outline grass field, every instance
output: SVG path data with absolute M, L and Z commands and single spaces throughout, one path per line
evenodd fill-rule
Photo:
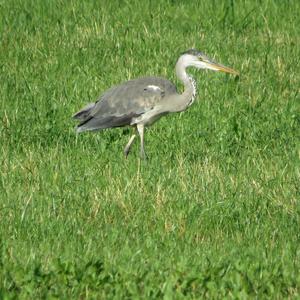
M 212 299 L 265 299 L 300 298 L 300 65 L 300 1 L 141 1 L 66 1 L 0 0 L 0 173 L 0 299 Z M 218 61 L 242 72 L 239 79 L 219 73 L 191 71 L 198 84 L 199 93 L 195 103 L 188 111 L 163 118 L 146 132 L 147 162 L 139 160 L 139 142 L 135 146 L 126 161 L 122 152 L 131 131 L 127 128 L 110 130 L 76 136 L 71 115 L 87 103 L 93 101 L 107 88 L 128 79 L 145 75 L 163 75 L 179 85 L 173 70 L 179 53 L 193 47 L 198 48 Z

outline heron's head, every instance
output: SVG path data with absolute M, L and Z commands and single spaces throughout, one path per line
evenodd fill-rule
M 215 71 L 219 71 L 229 73 L 236 75 L 239 75 L 239 72 L 238 72 L 233 69 L 217 63 L 208 57 L 203 53 L 199 51 L 194 49 L 190 49 L 185 52 L 180 56 L 179 61 L 184 67 L 188 67 L 190 66 L 195 67 L 198 69 L 209 69 Z

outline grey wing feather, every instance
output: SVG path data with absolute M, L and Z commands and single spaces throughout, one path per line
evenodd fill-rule
M 77 127 L 77 131 L 80 132 L 87 130 L 93 130 L 130 125 L 133 118 L 135 118 L 152 109 L 157 104 L 162 101 L 165 96 L 176 93 L 176 86 L 164 78 L 154 77 L 147 77 L 128 81 L 120 85 L 111 88 L 105 92 L 93 106 L 90 104 L 74 115 L 74 118 L 80 119 L 81 123 Z

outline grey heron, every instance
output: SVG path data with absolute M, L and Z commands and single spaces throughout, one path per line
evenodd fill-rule
M 158 77 L 144 77 L 127 81 L 119 85 L 110 88 L 100 96 L 99 100 L 84 107 L 72 117 L 80 121 L 76 129 L 77 133 L 125 126 L 135 126 L 140 137 L 140 149 L 141 157 L 145 159 L 144 140 L 144 132 L 145 126 L 149 126 L 166 114 L 176 112 L 181 112 L 185 110 L 194 102 L 196 94 L 196 85 L 194 79 L 185 71 L 189 67 L 194 67 L 198 69 L 206 69 L 240 75 L 237 71 L 215 62 L 203 53 L 194 49 L 190 49 L 183 53 L 179 58 L 175 67 L 177 77 L 184 84 L 184 90 L 182 94 L 178 93 L 175 85 L 167 79 Z M 124 149 L 125 158 L 129 154 L 130 148 L 137 135 L 133 133 Z

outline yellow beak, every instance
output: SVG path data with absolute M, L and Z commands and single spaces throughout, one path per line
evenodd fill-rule
M 239 76 L 239 72 L 233 69 L 217 63 L 209 61 L 208 61 L 204 63 L 208 64 L 207 65 L 209 69 L 212 69 L 216 71 L 219 71 L 227 73 L 233 74 L 237 76 Z

